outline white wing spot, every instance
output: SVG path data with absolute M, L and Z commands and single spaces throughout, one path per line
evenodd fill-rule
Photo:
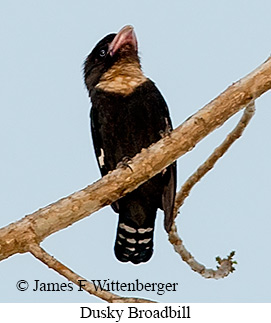
M 145 228 L 147 229 L 142 228 L 138 229 L 138 233 L 143 234 L 147 232 L 150 232 L 154 229 L 150 227 L 151 228 Z
M 102 149 L 100 149 L 100 157 L 99 155 L 98 160 L 100 167 L 103 167 L 104 165 L 104 159 L 105 155 L 104 154 L 104 150 Z
M 125 237 L 121 234 L 119 234 L 119 236 L 121 239 L 125 239 Z
M 162 173 L 162 176 L 164 176 L 167 171 L 167 168 L 163 169 L 161 173 Z
M 137 242 L 140 244 L 144 243 L 145 244 L 146 244 L 151 241 L 151 238 L 148 239 L 140 240 Z
M 125 223 L 121 223 L 120 222 L 119 227 L 130 233 L 136 233 L 136 229 L 133 228 L 124 224 Z
M 116 242 L 120 245 L 121 245 L 123 244 L 119 241 Z

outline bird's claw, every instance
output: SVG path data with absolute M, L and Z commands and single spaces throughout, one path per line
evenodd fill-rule
M 170 134 L 172 130 L 171 126 L 167 123 L 165 128 L 164 130 L 160 130 L 159 133 L 161 137 L 162 138 L 166 138 L 164 137 L 170 136 Z
M 130 161 L 131 163 L 131 158 L 127 156 L 126 156 L 124 157 L 123 157 L 121 161 L 117 164 L 116 168 L 129 168 L 133 173 L 133 170 L 129 164 Z

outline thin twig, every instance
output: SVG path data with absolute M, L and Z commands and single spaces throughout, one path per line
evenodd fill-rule
M 179 192 L 177 193 L 174 210 L 175 218 L 177 215 L 178 209 L 182 206 L 185 200 L 196 183 L 209 171 L 213 168 L 218 159 L 222 157 L 229 148 L 242 134 L 255 112 L 255 104 L 253 100 L 245 109 L 241 118 L 237 125 L 221 144 L 214 151 L 202 165 L 198 168 L 194 174 L 192 174 L 184 184 Z M 186 250 L 180 237 L 179 237 L 175 223 L 174 222 L 169 235 L 169 240 L 174 247 L 174 249 L 191 268 L 193 270 L 200 274 L 205 278 L 212 278 L 217 279 L 226 277 L 235 270 L 233 266 L 237 261 L 233 261 L 234 251 L 225 259 L 218 257 L 216 259 L 219 265 L 216 270 L 208 269 L 203 265 L 197 262 L 193 256 Z
M 232 266 L 238 262 L 232 260 L 235 253 L 233 251 L 226 259 L 220 259 L 218 256 L 216 259 L 219 265 L 216 270 L 212 269 L 208 269 L 203 265 L 198 262 L 191 254 L 192 253 L 188 252 L 184 246 L 182 241 L 177 232 L 176 224 L 174 223 L 169 234 L 169 240 L 174 247 L 174 250 L 181 256 L 182 260 L 186 262 L 191 268 L 193 270 L 201 275 L 205 278 L 209 278 L 218 279 L 223 278 L 227 276 L 236 269 Z
M 108 302 L 113 303 L 155 303 L 154 301 L 146 300 L 148 299 L 122 297 L 108 291 L 99 289 L 99 288 L 96 289 L 94 285 L 74 272 L 50 255 L 42 248 L 37 244 L 31 244 L 29 247 L 29 252 L 38 259 L 45 264 L 50 268 L 56 271 L 61 275 L 68 279 L 70 281 L 79 286 L 80 286 L 80 280 L 82 281 L 81 288 L 88 292 L 90 294 L 98 297 Z
M 174 211 L 175 217 L 177 216 L 178 210 L 183 204 L 185 199 L 188 197 L 190 192 L 195 184 L 200 181 L 201 178 L 209 171 L 213 168 L 218 159 L 222 157 L 230 147 L 242 134 L 244 130 L 253 116 L 255 112 L 255 104 L 253 100 L 245 109 L 243 114 L 240 120 L 237 125 L 221 144 L 214 151 L 202 165 L 191 175 L 183 185 L 180 190 L 176 195 Z

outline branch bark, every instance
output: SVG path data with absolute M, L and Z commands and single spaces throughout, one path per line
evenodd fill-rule
M 183 185 L 179 192 L 177 193 L 175 202 L 174 211 L 175 218 L 176 218 L 178 210 L 183 204 L 185 200 L 188 196 L 195 184 L 199 182 L 203 176 L 207 174 L 214 166 L 218 159 L 222 157 L 234 142 L 240 137 L 254 115 L 255 111 L 255 103 L 253 100 L 246 108 L 240 120 L 235 128 L 227 135 L 226 139 L 222 142 L 199 168 L 188 179 Z M 176 225 L 174 221 L 168 237 L 169 242 L 173 245 L 175 251 L 181 256 L 182 260 L 188 264 L 190 268 L 205 278 L 212 278 L 217 279 L 226 277 L 235 270 L 234 265 L 237 262 L 233 260 L 234 252 L 233 252 L 226 258 L 222 259 L 219 257 L 216 258 L 218 265 L 216 270 L 212 269 L 208 269 L 197 261 L 185 247 L 182 240 L 178 234 Z
M 189 195 L 192 189 L 196 183 L 200 181 L 203 176 L 207 174 L 214 166 L 218 160 L 225 154 L 230 147 L 241 135 L 253 116 L 255 112 L 255 103 L 253 100 L 245 109 L 243 114 L 240 120 L 235 128 L 231 131 L 223 142 L 214 151 L 207 159 L 187 180 L 182 186 L 180 191 L 176 194 L 174 210 L 175 219 L 176 218 L 178 210 L 183 204 L 185 200 Z
M 271 58 L 270 58 L 248 75 L 239 81 L 233 84 L 220 95 L 191 117 L 167 136 L 147 149 L 143 149 L 141 153 L 135 156 L 132 160 L 129 168 L 124 169 L 120 168 L 115 170 L 100 180 L 82 190 L 75 193 L 33 213 L 16 222 L 5 227 L 0 230 L 0 260 L 7 258 L 11 255 L 30 251 L 30 245 L 38 244 L 49 235 L 66 227 L 98 210 L 104 206 L 110 204 L 134 189 L 169 165 L 175 160 L 192 149 L 202 139 L 226 121 L 230 117 L 271 88 Z
M 183 185 L 176 196 L 174 212 L 176 218 L 178 210 L 181 207 L 196 183 L 213 168 L 218 159 L 222 157 L 230 147 L 242 134 L 244 130 L 249 123 L 255 112 L 255 103 L 253 100 L 245 109 L 241 118 L 237 125 L 226 138 L 214 151 L 207 159 L 188 179 Z M 191 268 L 193 270 L 201 275 L 205 278 L 210 278 L 219 279 L 227 276 L 235 270 L 234 265 L 237 262 L 233 260 L 234 252 L 233 252 L 226 258 L 222 259 L 219 257 L 216 258 L 218 265 L 216 270 L 212 269 L 208 269 L 197 261 L 185 247 L 182 240 L 178 234 L 176 225 L 174 221 L 169 236 L 169 242 L 173 245 L 174 249 Z
M 207 269 L 204 265 L 200 264 L 184 246 L 183 242 L 179 236 L 177 232 L 177 228 L 174 222 L 172 228 L 169 234 L 169 240 L 173 246 L 175 251 L 181 256 L 182 260 L 190 266 L 192 270 L 198 273 L 205 278 L 209 278 L 218 279 L 223 278 L 227 276 L 235 270 L 234 265 L 237 262 L 232 260 L 235 253 L 236 252 L 232 252 L 228 257 L 224 259 L 220 259 L 218 256 L 216 259 L 219 265 L 216 270 L 212 269 Z
M 108 302 L 113 303 L 156 303 L 146 299 L 125 297 L 121 297 L 109 291 L 96 289 L 94 285 L 88 281 L 72 271 L 49 254 L 37 244 L 30 244 L 29 249 L 30 253 L 50 268 L 56 271 L 80 287 L 80 280 L 83 281 L 84 286 L 81 288 L 90 294 L 98 297 Z

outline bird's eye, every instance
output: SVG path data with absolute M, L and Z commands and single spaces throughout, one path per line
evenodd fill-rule
M 101 49 L 99 53 L 99 56 L 102 58 L 106 56 L 106 50 L 105 49 Z

